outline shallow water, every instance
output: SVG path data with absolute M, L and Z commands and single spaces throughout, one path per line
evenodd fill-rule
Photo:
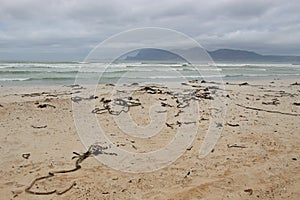
M 300 78 L 300 65 L 284 64 L 240 64 L 232 63 L 209 65 L 201 64 L 192 66 L 185 63 L 170 63 L 166 64 L 152 63 L 116 63 L 112 64 L 104 63 L 78 63 L 74 62 L 70 63 L 20 63 L 0 63 L 0 84 L 4 86 L 23 85 L 68 85 L 78 83 L 92 84 L 97 82 L 102 83 L 143 83 L 181 82 L 189 80 L 194 80 L 227 81 L 235 80 L 245 81 L 250 80 L 273 79 Z

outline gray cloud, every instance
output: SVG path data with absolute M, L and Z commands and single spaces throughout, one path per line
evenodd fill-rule
M 300 3 L 296 0 L 287 1 L 281 0 L 274 1 L 248 0 L 242 1 L 236 0 L 198 1 L 199 0 L 175 1 L 168 0 L 154 1 L 139 0 L 127 1 L 115 0 L 111 1 L 79 0 L 50 0 L 46 1 L 32 0 L 2 0 L 0 8 L 0 60 L 23 59 L 28 60 L 33 59 L 82 60 L 95 45 L 112 35 L 125 30 L 147 26 L 155 26 L 173 29 L 184 33 L 192 37 L 209 50 L 220 48 L 232 48 L 253 50 L 265 54 L 287 54 L 300 55 L 300 34 L 299 15 Z

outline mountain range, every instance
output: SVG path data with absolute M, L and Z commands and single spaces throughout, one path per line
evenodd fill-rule
M 252 63 L 283 63 L 300 64 L 300 56 L 292 56 L 270 55 L 262 55 L 252 51 L 241 50 L 227 49 L 220 49 L 213 51 L 207 51 L 208 53 L 215 62 Z M 136 50 L 124 56 L 123 56 L 122 60 L 129 61 L 172 61 L 176 62 L 181 61 L 185 61 L 184 59 L 177 55 L 169 51 L 159 49 L 148 48 L 144 49 Z M 184 51 L 185 54 L 191 54 L 196 51 L 194 47 L 193 49 L 181 50 L 180 51 Z

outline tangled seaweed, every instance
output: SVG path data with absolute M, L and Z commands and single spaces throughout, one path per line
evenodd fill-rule
M 103 151 L 108 149 L 108 147 L 104 147 L 101 145 L 97 143 L 93 144 L 93 146 L 92 144 L 86 152 L 82 154 L 75 152 L 72 153 L 76 155 L 72 157 L 72 159 L 76 159 L 75 163 L 75 167 L 71 169 L 65 170 L 52 171 L 48 173 L 48 175 L 40 177 L 34 179 L 31 183 L 25 190 L 25 192 L 36 195 L 47 195 L 54 194 L 61 195 L 65 193 L 71 189 L 76 185 L 76 182 L 73 182 L 70 186 L 63 190 L 62 191 L 54 190 L 49 191 L 45 192 L 37 191 L 33 191 L 32 188 L 38 181 L 51 178 L 52 177 L 56 175 L 54 174 L 60 174 L 73 172 L 78 170 L 82 168 L 80 164 L 86 159 L 94 155 L 104 154 L 111 155 L 118 155 L 115 153 L 110 153 Z

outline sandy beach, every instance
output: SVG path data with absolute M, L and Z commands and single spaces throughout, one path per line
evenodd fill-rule
M 85 87 L 78 86 L 0 87 L 0 94 L 0 199 L 196 199 L 300 199 L 300 189 L 300 80 L 283 80 L 225 83 L 223 89 L 219 83 L 189 82 L 181 85 L 180 89 L 172 89 L 161 86 L 125 85 L 118 89 L 116 93 L 122 99 L 127 98 L 125 103 L 133 105 L 127 112 L 138 126 L 145 126 L 152 122 L 148 112 L 153 104 L 158 103 L 156 113 L 165 113 L 164 126 L 156 136 L 149 138 L 139 138 L 125 134 L 115 121 L 120 111 L 119 107 L 113 107 L 114 100 L 109 93 L 114 89 L 114 85 L 99 85 L 95 93 Z M 42 193 L 54 191 L 53 194 L 37 195 L 25 191 L 35 178 L 46 176 L 52 171 L 73 169 L 76 159 L 71 159 L 76 151 L 81 154 L 87 151 L 78 135 L 73 116 L 74 108 L 73 103 L 92 102 L 95 109 L 87 111 L 97 118 L 108 138 L 115 146 L 130 152 L 143 153 L 162 148 L 173 138 L 177 130 L 182 126 L 187 131 L 196 124 L 198 128 L 196 136 L 192 143 L 176 161 L 160 169 L 145 173 L 132 173 L 114 169 L 100 162 L 91 155 L 80 163 L 81 168 L 73 172 L 55 174 L 51 177 L 43 179 L 32 185 L 29 191 Z M 211 120 L 212 112 L 211 102 L 213 97 L 218 94 L 226 107 L 223 123 L 219 125 L 221 132 L 216 144 L 207 156 L 200 157 L 199 152 Z M 186 92 L 193 95 L 189 103 L 198 102 L 200 117 L 189 121 L 181 121 L 180 102 L 176 96 L 176 92 L 180 94 Z M 113 158 L 120 156 L 110 148 L 103 150 L 108 154 L 98 155 Z M 188 108 L 188 103 L 181 106 Z

